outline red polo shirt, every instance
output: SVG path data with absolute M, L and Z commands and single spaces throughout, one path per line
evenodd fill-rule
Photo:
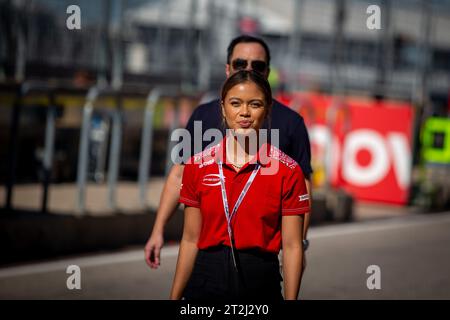
M 223 160 L 223 170 L 230 215 L 240 194 L 258 162 L 261 167 L 231 222 L 236 248 L 241 249 L 258 248 L 264 251 L 278 253 L 281 246 L 281 216 L 306 214 L 310 210 L 309 199 L 302 171 L 299 165 L 291 158 L 275 147 L 267 144 L 260 148 L 256 157 L 237 172 Z M 219 174 L 218 161 L 225 158 L 225 138 L 222 142 L 192 157 L 190 161 L 185 165 L 179 202 L 189 206 L 200 208 L 202 219 L 202 227 L 197 248 L 202 249 L 219 245 L 225 245 L 230 246 L 229 236 L 227 230 L 227 222 L 223 206 Z

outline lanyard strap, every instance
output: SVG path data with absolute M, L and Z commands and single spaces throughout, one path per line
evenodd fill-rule
M 260 164 L 257 164 L 251 175 L 247 181 L 236 202 L 231 214 L 230 215 L 226 191 L 225 186 L 225 178 L 223 172 L 223 168 L 221 160 L 218 164 L 219 168 L 219 173 L 221 185 L 221 190 L 224 210 L 227 221 L 227 227 L 230 240 L 230 243 L 233 255 L 234 264 L 236 265 L 234 254 L 233 235 L 232 236 L 231 222 L 243 200 L 245 196 L 256 176 L 260 168 Z

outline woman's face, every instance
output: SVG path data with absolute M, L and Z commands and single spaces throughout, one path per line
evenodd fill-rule
M 257 131 L 262 127 L 267 111 L 264 94 L 260 88 L 254 82 L 244 82 L 246 83 L 237 84 L 228 91 L 222 104 L 222 112 L 228 126 L 228 128 L 232 129 L 235 133 L 244 135 L 248 134 L 253 130 Z

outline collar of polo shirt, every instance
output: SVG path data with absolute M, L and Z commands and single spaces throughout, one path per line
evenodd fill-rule
M 269 165 L 269 163 L 270 145 L 268 143 L 264 143 L 258 150 L 255 156 L 251 159 L 250 159 L 248 163 L 253 164 L 258 164 L 263 167 L 265 167 Z M 225 157 L 226 151 L 226 141 L 227 137 L 225 137 L 220 143 L 218 146 L 217 151 L 213 156 L 217 164 L 220 161 L 228 165 L 229 164 L 231 164 L 222 160 L 227 157 Z

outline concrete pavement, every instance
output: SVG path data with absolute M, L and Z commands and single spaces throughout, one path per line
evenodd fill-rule
M 307 258 L 308 265 L 302 284 L 301 297 L 305 299 L 450 299 L 450 212 L 436 214 L 399 216 L 395 218 L 337 225 L 312 227 L 310 233 L 311 244 Z M 144 262 L 142 248 L 131 248 L 125 251 L 87 256 L 76 256 L 66 259 L 0 269 L 0 299 L 167 299 L 175 268 L 178 249 L 177 245 L 167 245 L 163 251 L 162 266 L 156 271 L 148 268 Z M 66 273 L 66 268 L 70 265 L 78 265 L 81 269 L 81 290 L 69 290 L 66 285 L 67 278 L 71 275 Z M 378 265 L 381 271 L 381 290 L 369 290 L 366 285 L 369 276 L 366 272 L 369 265 Z

